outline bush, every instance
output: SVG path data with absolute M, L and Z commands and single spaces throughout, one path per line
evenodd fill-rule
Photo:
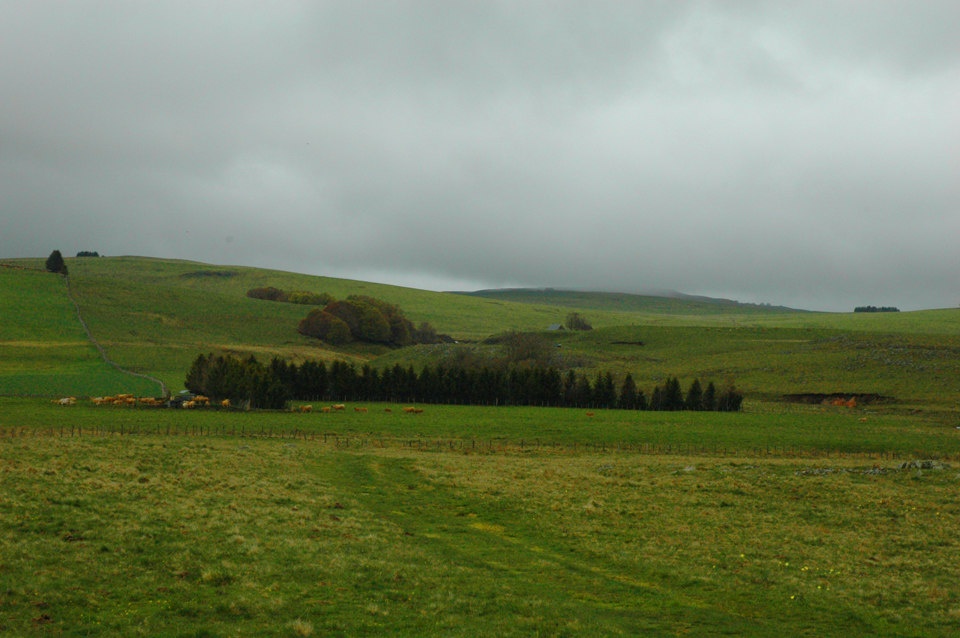
M 95 251 L 79 251 L 76 256 L 79 257 L 100 257 L 100 255 Z
M 335 301 L 334 297 L 328 293 L 314 293 L 306 291 L 291 291 L 286 294 L 286 302 L 307 305 L 325 306 Z
M 587 322 L 585 318 L 577 312 L 572 312 L 567 316 L 566 323 L 567 329 L 575 331 L 588 331 L 593 329 L 591 324 Z
M 286 301 L 286 294 L 281 290 L 271 286 L 264 287 L 254 288 L 246 293 L 248 297 L 258 299 L 269 301 Z

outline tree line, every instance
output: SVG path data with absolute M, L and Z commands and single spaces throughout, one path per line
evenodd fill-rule
M 527 405 L 605 409 L 648 410 L 739 411 L 744 397 L 732 384 L 720 391 L 711 380 L 704 388 L 698 379 L 693 379 L 685 394 L 677 377 L 671 377 L 653 388 L 648 398 L 628 372 L 618 384 L 610 371 L 598 372 L 592 380 L 588 375 L 572 370 L 562 373 L 554 367 L 463 368 L 426 365 L 418 372 L 411 366 L 398 365 L 381 370 L 364 363 L 359 369 L 355 364 L 336 360 L 328 367 L 323 361 L 307 361 L 300 365 L 275 358 L 266 366 L 252 357 L 243 358 L 211 354 L 198 356 L 188 372 L 185 386 L 189 391 L 219 400 L 230 399 L 233 404 L 266 409 L 282 409 L 290 399 L 313 401 L 319 400 L 442 403 L 469 405 Z
M 860 307 L 856 307 L 854 310 L 855 313 L 867 313 L 890 312 L 900 312 L 899 308 L 893 307 L 885 307 L 865 306 Z

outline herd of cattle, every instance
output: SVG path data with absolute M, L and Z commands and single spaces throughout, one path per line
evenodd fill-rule
M 179 407 L 185 409 L 190 409 L 209 406 L 211 401 L 209 397 L 198 395 L 188 400 L 148 397 L 136 397 L 131 394 L 118 394 L 114 396 L 98 397 L 91 397 L 90 401 L 96 405 L 142 405 L 156 407 Z M 346 404 L 337 404 L 330 406 L 319 407 L 319 412 L 325 413 L 346 411 Z M 77 403 L 77 397 L 66 397 L 59 399 L 53 400 L 52 403 L 63 406 L 71 406 Z M 303 405 L 292 409 L 292 411 L 306 413 L 314 412 L 314 405 Z M 417 414 L 422 413 L 424 409 L 413 407 L 404 407 L 402 412 Z M 219 402 L 221 408 L 231 408 L 232 404 L 228 398 Z M 354 411 L 364 413 L 369 412 L 367 407 L 354 407 Z M 385 412 L 392 412 L 392 408 L 385 408 Z

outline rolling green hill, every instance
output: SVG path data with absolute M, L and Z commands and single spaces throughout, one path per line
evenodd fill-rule
M 775 400 L 784 394 L 845 392 L 880 394 L 908 404 L 935 404 L 952 410 L 959 402 L 960 310 L 870 314 L 833 314 L 632 295 L 551 291 L 502 291 L 493 297 L 438 292 L 254 268 L 137 257 L 67 258 L 73 292 L 91 331 L 113 359 L 126 369 L 160 377 L 175 391 L 181 388 L 187 367 L 197 354 L 212 351 L 268 358 L 373 361 L 379 366 L 438 363 L 458 347 L 488 349 L 492 346 L 420 346 L 394 351 L 361 343 L 335 348 L 296 333 L 296 326 L 310 307 L 251 299 L 244 294 L 251 288 L 265 286 L 329 293 L 339 298 L 362 293 L 399 305 L 414 323 L 424 321 L 462 341 L 477 341 L 509 330 L 538 331 L 563 320 L 572 309 L 581 312 L 597 329 L 586 333 L 543 332 L 556 349 L 557 364 L 593 372 L 600 369 L 632 374 L 646 390 L 668 375 L 678 375 L 685 384 L 694 377 L 739 384 L 751 399 Z M 104 364 L 80 327 L 61 278 L 44 272 L 0 268 L 4 292 L 0 322 L 0 394 L 103 394 L 120 391 L 148 394 L 156 391 Z M 42 269 L 43 259 L 6 261 Z
M 784 313 L 796 313 L 805 311 L 786 308 L 734 302 L 723 300 L 709 300 L 678 295 L 673 297 L 623 293 L 573 291 L 545 288 L 541 289 L 499 289 L 454 293 L 473 297 L 521 303 L 559 306 L 572 309 L 627 312 L 647 314 L 689 315 L 768 315 L 773 312 Z

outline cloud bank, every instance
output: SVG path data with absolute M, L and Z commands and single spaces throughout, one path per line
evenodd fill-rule
M 678 2 L 604 3 L 493 2 L 77 3 L 0 3 L 0 221 L 0 257 L 45 256 L 52 250 L 146 255 L 259 266 L 441 289 L 541 286 L 632 292 L 657 288 L 814 309 L 846 311 L 865 304 L 913 309 L 957 306 L 960 253 L 952 248 L 960 226 L 960 5 L 933 1 L 884 3 Z

